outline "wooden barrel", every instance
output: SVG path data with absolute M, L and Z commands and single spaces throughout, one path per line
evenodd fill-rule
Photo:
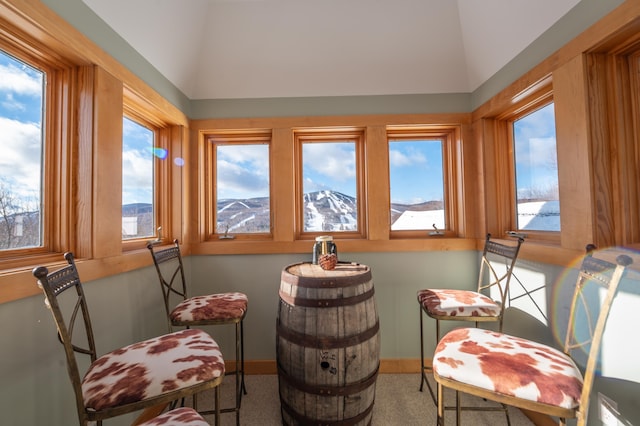
M 341 263 L 333 270 L 325 271 L 320 266 L 309 263 L 300 263 L 287 266 L 282 272 L 279 294 L 280 298 L 276 329 L 277 360 L 280 398 L 283 423 L 289 425 L 370 425 L 375 394 L 375 386 L 379 365 L 379 324 L 374 295 L 374 288 L 370 268 L 366 265 Z

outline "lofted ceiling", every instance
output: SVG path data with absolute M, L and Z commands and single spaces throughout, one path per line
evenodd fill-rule
M 458 93 L 472 92 L 499 70 L 576 5 L 579 0 L 188 0 L 82 0 L 141 55 L 190 99 L 220 99 Z

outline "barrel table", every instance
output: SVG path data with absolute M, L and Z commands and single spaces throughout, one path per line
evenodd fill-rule
M 309 263 L 298 263 L 285 267 L 282 272 L 279 293 L 279 309 L 276 324 L 276 349 L 280 398 L 283 423 L 289 425 L 371 425 L 375 388 L 379 365 L 379 323 L 374 294 L 372 275 L 369 266 L 353 263 L 339 263 L 334 270 L 323 270 L 320 266 Z

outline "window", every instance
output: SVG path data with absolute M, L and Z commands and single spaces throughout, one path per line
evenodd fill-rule
M 213 193 L 212 199 L 214 203 L 212 207 L 214 221 L 211 225 L 211 231 L 221 239 L 230 238 L 252 238 L 269 236 L 271 232 L 270 162 L 270 132 L 244 133 L 231 133 L 210 135 L 207 148 L 210 157 L 215 159 L 213 163 L 214 169 L 212 174 L 215 178 L 210 183 Z
M 154 170 L 155 158 L 163 159 L 167 158 L 167 150 L 156 146 L 154 142 L 154 131 L 126 117 L 123 120 L 123 152 L 122 171 L 123 175 L 122 186 L 122 239 L 127 240 L 155 236 L 156 209 L 154 200 L 155 176 Z
M 457 174 L 456 164 L 458 132 L 458 128 L 437 126 L 389 126 L 387 130 L 389 170 L 390 230 L 392 235 L 399 237 L 420 237 L 439 235 L 453 235 L 457 229 L 456 210 L 455 206 Z
M 516 222 L 518 230 L 535 231 L 560 231 L 560 210 L 558 184 L 558 175 L 554 107 L 554 103 L 550 103 L 532 110 L 527 110 L 517 118 L 512 121 L 513 141 L 513 147 L 515 171 Z
M 363 220 L 360 207 L 363 196 L 362 186 L 363 182 L 361 169 L 363 144 L 363 132 L 356 130 L 333 130 L 304 131 L 296 133 L 296 146 L 298 150 L 300 167 L 298 191 L 298 214 L 300 219 L 299 234 L 315 235 L 329 233 L 352 237 L 363 233 Z
M 392 231 L 403 230 L 442 230 L 446 229 L 444 201 L 443 153 L 443 141 L 438 139 L 411 139 L 405 140 L 389 139 L 389 158 L 390 192 L 391 207 L 390 212 Z
M 10 250 L 43 246 L 43 212 L 42 208 L 43 196 L 44 138 L 43 120 L 44 114 L 46 76 L 45 72 L 0 50 L 0 95 L 2 99 L 0 103 L 0 144 L 2 148 L 0 159 L 0 250 Z
M 2 139 L 3 154 L 0 160 L 0 249 L 5 250 L 18 248 L 35 247 L 42 245 L 41 206 L 42 195 L 43 137 L 42 121 L 43 114 L 45 73 L 1 51 L 0 53 L 0 90 L 4 101 L 0 105 L 0 132 Z

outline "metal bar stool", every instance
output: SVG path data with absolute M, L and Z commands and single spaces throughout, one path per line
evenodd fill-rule
M 427 374 L 432 373 L 432 367 L 425 365 L 424 349 L 423 312 L 436 321 L 436 345 L 440 339 L 440 321 L 459 321 L 476 322 L 476 328 L 479 322 L 498 322 L 498 327 L 501 332 L 505 307 L 509 290 L 509 285 L 520 249 L 524 240 L 519 237 L 515 245 L 507 245 L 491 240 L 491 235 L 487 233 L 481 260 L 476 291 L 454 289 L 450 288 L 430 288 L 417 291 L 417 299 L 419 304 L 420 326 L 421 372 L 420 392 L 424 390 L 422 386 L 426 383 L 434 403 L 437 404 L 437 397 L 427 379 Z M 498 270 L 497 264 L 492 264 L 492 261 L 504 264 L 504 269 Z
M 219 293 L 192 297 L 188 296 L 183 264 L 178 240 L 174 239 L 172 247 L 155 249 L 157 242 L 150 242 L 146 245 L 151 254 L 159 279 L 168 322 L 168 326 L 171 331 L 175 327 L 196 327 L 210 325 L 235 325 L 235 368 L 231 371 L 227 371 L 227 375 L 233 374 L 235 378 L 235 407 L 221 409 L 221 413 L 236 412 L 236 425 L 240 424 L 239 416 L 243 394 L 247 394 L 244 377 L 244 340 L 243 321 L 246 315 L 248 306 L 248 298 L 244 293 L 236 292 Z
M 206 390 L 215 389 L 215 409 L 204 414 L 215 413 L 215 422 L 219 425 L 219 388 L 225 373 L 225 363 L 217 343 L 204 331 L 196 329 L 178 331 L 139 342 L 115 350 L 98 357 L 87 302 L 72 253 L 66 253 L 67 266 L 53 272 L 42 266 L 35 268 L 33 273 L 46 297 L 45 303 L 51 312 L 57 328 L 59 341 L 63 344 L 67 362 L 67 370 L 74 390 L 78 417 L 80 425 L 101 424 L 103 420 L 155 406 L 169 404 L 189 396 L 193 396 L 195 409 L 197 394 Z M 81 354 L 89 357 L 89 365 L 84 376 L 79 373 L 78 358 Z M 199 415 L 191 411 L 182 413 L 192 419 L 198 419 Z

